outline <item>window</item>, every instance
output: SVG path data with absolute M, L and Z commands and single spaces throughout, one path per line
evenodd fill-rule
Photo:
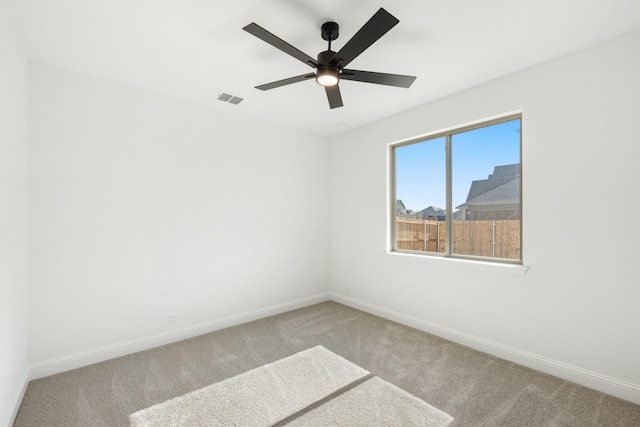
M 522 222 L 521 163 L 521 115 L 512 115 L 506 117 L 394 144 L 390 150 L 392 207 L 391 242 L 393 251 L 419 253 L 427 255 L 466 258 L 515 263 L 522 263 L 521 239 Z

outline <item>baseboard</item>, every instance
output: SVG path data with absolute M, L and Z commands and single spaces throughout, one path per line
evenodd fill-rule
M 30 366 L 30 379 L 37 379 L 111 359 L 179 341 L 222 329 L 312 305 L 330 300 L 328 292 L 286 302 L 195 325 L 123 342 L 36 363 Z
M 8 418 L 6 425 L 7 427 L 11 427 L 14 423 L 21 404 L 23 399 L 26 392 L 29 381 L 30 375 L 30 370 L 28 366 L 23 375 L 23 379 L 21 388 L 18 392 L 14 399 L 13 406 L 12 404 L 13 409 Z
M 436 324 L 408 315 L 374 305 L 343 295 L 330 291 L 331 300 L 345 305 L 443 338 L 492 355 L 587 387 L 640 405 L 640 385 L 620 380 L 578 367 L 514 348 L 453 329 Z
M 12 425 L 27 387 L 29 380 L 40 378 L 141 351 L 233 326 L 330 300 L 426 332 L 518 364 L 537 370 L 640 405 L 640 384 L 634 384 L 511 347 L 388 309 L 333 292 L 329 292 L 270 306 L 196 325 L 124 342 L 41 362 L 31 365 L 25 377 L 24 385 L 16 401 L 14 413 L 8 426 Z

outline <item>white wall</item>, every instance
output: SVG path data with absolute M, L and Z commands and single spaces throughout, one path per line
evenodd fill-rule
M 639 32 L 461 93 L 333 139 L 330 148 L 323 138 L 237 117 L 229 105 L 228 111 L 205 107 L 39 64 L 30 64 L 29 131 L 29 230 L 29 360 L 34 365 L 248 312 L 325 292 L 328 279 L 334 292 L 344 294 L 348 286 L 354 300 L 378 307 L 630 384 L 640 384 L 640 345 L 638 339 L 640 287 L 634 265 L 640 239 L 640 226 L 623 214 L 640 209 L 637 197 L 639 148 L 634 126 L 640 110 Z M 523 277 L 386 255 L 386 143 L 518 109 L 523 109 L 524 259 L 531 270 Z M 9 412 L 27 373 L 26 230 L 26 63 L 0 15 L 0 168 L 2 172 L 0 213 L 2 282 L 0 340 L 2 369 L 0 417 Z M 168 313 L 177 312 L 177 325 L 168 325 Z M 610 221 L 617 216 L 625 217 L 620 224 Z
M 330 278 L 332 291 L 346 296 L 348 286 L 354 301 L 448 329 L 509 348 L 610 380 L 640 391 L 640 282 L 637 266 L 640 249 L 640 222 L 635 214 L 640 211 L 640 145 L 637 126 L 640 113 L 640 35 L 639 31 L 432 103 L 331 140 Z M 462 268 L 452 263 L 434 263 L 386 254 L 386 143 L 517 110 L 523 110 L 523 262 L 531 267 L 525 278 L 493 271 Z
M 6 3 L 2 1 L 0 5 L 0 425 L 8 425 L 12 423 L 14 412 L 25 387 L 28 373 L 27 338 L 28 323 L 27 242 L 27 178 L 28 174 L 27 153 L 28 148 L 27 137 L 27 58 L 17 39 L 9 18 Z
M 219 109 L 202 106 L 32 62 L 30 69 L 30 360 L 33 365 L 159 334 L 178 328 L 186 328 L 326 292 L 328 280 L 328 141 L 323 138 L 241 118 L 233 111 L 242 107 L 228 104 Z M 177 324 L 169 326 L 169 313 L 177 313 Z

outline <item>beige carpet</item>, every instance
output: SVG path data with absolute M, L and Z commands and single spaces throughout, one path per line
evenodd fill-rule
M 131 414 L 129 418 L 132 427 L 205 426 L 231 425 L 256 427 L 277 425 L 310 426 L 422 426 L 445 427 L 453 421 L 452 417 L 382 379 L 370 376 L 369 372 L 320 346 L 312 348 L 225 380 Z
M 640 405 L 633 404 L 471 349 L 402 325 L 332 302 L 327 302 L 77 369 L 30 382 L 13 427 L 130 427 L 130 414 L 246 372 L 319 345 L 453 416 L 454 420 L 449 427 L 619 427 L 640 426 Z

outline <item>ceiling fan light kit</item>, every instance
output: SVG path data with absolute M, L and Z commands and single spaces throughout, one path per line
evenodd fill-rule
M 327 66 L 319 66 L 316 72 L 316 82 L 323 86 L 333 86 L 338 84 L 339 78 L 339 72 L 337 69 Z
M 406 88 L 410 87 L 416 77 L 411 76 L 345 69 L 347 65 L 396 25 L 400 21 L 381 7 L 365 25 L 337 52 L 331 51 L 331 43 L 339 37 L 339 25 L 334 22 L 326 22 L 321 27 L 321 37 L 328 42 L 327 50 L 319 53 L 316 60 L 263 28 L 254 23 L 244 26 L 244 30 L 288 54 L 316 70 L 315 73 L 309 73 L 257 86 L 261 90 L 267 90 L 314 78 L 318 84 L 324 86 L 331 110 L 343 106 L 339 85 L 340 80 L 348 80 Z

